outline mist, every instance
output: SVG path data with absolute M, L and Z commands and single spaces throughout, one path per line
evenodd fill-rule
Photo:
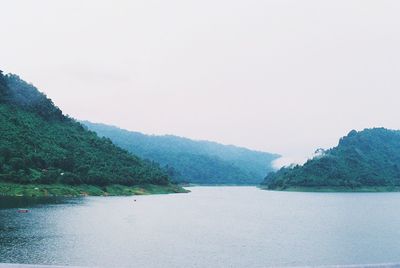
M 398 117 L 400 46 L 400 1 L 283 1 L 229 1 L 225 0 L 213 1 L 84 1 L 17 0 L 3 1 L 0 33 L 2 37 L 0 55 L 2 71 L 18 74 L 46 93 L 63 111 L 75 118 L 110 124 L 131 130 L 152 134 L 173 134 L 201 140 L 206 139 L 285 155 L 279 164 L 304 161 L 318 148 L 328 148 L 336 145 L 339 138 L 351 130 L 379 126 L 396 129 L 400 128 Z

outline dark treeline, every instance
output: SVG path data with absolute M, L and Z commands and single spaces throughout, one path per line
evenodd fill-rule
M 39 183 L 91 184 L 101 186 L 111 184 L 135 185 L 148 183 L 155 184 L 169 184 L 169 178 L 166 172 L 153 162 L 145 161 L 116 146 L 108 139 L 99 137 L 93 132 L 87 130 L 79 123 L 63 114 L 61 110 L 53 104 L 51 100 L 41 93 L 32 85 L 25 82 L 15 75 L 5 75 L 0 71 L 0 181 L 23 183 Z
M 350 188 L 386 186 L 395 187 L 400 186 L 400 131 L 390 130 L 382 128 L 373 128 L 358 132 L 353 130 L 345 137 L 340 140 L 338 146 L 327 151 L 322 155 L 308 161 L 302 166 L 287 167 L 281 169 L 275 173 L 270 173 L 266 178 L 264 183 L 270 189 L 286 189 L 292 187 L 346 187 Z

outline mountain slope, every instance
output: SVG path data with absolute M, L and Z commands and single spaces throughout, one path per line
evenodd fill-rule
M 184 181 L 201 184 L 259 184 L 268 172 L 272 170 L 271 162 L 280 156 L 273 154 L 254 151 L 230 145 L 224 145 L 213 142 L 205 141 L 195 141 L 180 137 L 169 135 L 161 136 L 147 135 L 137 132 L 133 132 L 102 124 L 97 124 L 84 121 L 83 124 L 100 135 L 111 139 L 114 143 L 131 152 L 138 155 L 143 158 L 152 160 L 168 167 L 170 173 L 177 181 Z
M 114 145 L 109 139 L 99 137 L 93 132 L 88 131 L 79 123 L 63 115 L 62 111 L 53 104 L 51 100 L 41 93 L 32 85 L 25 82 L 15 75 L 4 75 L 0 71 L 0 181 L 16 183 L 35 183 L 48 184 L 59 183 L 75 185 L 86 184 L 103 186 L 113 184 L 131 185 L 146 184 L 153 184 L 166 185 L 170 183 L 167 173 L 155 164 L 143 160 Z
M 372 129 L 368 129 L 358 132 L 353 130 L 347 136 L 340 139 L 338 146 L 327 151 L 322 155 L 308 161 L 302 166 L 298 166 L 287 168 L 283 168 L 275 173 L 270 173 L 266 178 L 263 184 L 270 189 L 279 189 L 283 190 L 297 187 L 322 188 L 326 187 L 331 188 L 337 187 L 342 188 L 356 189 L 366 187 L 396 187 L 400 186 L 400 131 L 390 130 L 382 128 L 376 128 Z

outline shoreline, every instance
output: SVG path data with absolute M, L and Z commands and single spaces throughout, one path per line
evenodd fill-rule
M 202 184 L 191 183 L 187 184 L 178 184 L 179 186 L 186 187 L 257 187 L 260 185 L 258 184 Z
M 375 193 L 396 192 L 400 192 L 400 187 L 396 186 L 370 186 L 358 187 L 354 188 L 341 186 L 339 187 L 304 187 L 296 186 L 284 188 L 268 189 L 268 186 L 259 186 L 260 189 L 268 191 L 292 192 L 300 192 L 331 193 Z
M 73 197 L 96 196 L 124 196 L 143 195 L 160 194 L 183 193 L 188 193 L 189 191 L 180 186 L 171 184 L 167 185 L 159 185 L 147 184 L 131 186 L 117 185 L 117 184 L 105 186 L 103 187 L 91 185 L 80 185 L 76 186 L 61 184 L 21 184 L 0 182 L 0 196 L 19 197 Z

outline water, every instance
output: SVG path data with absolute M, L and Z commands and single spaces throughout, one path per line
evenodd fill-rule
M 400 262 L 400 193 L 299 193 L 262 191 L 254 187 L 193 187 L 190 194 L 125 197 L 107 197 L 71 199 L 20 199 L 0 198 L 0 262 L 117 267 L 248 267 L 347 264 L 381 263 Z M 18 214 L 15 208 L 30 207 L 31 212 L 27 214 Z

